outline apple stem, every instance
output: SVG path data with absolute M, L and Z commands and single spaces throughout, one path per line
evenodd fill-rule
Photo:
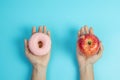
M 91 45 L 91 41 L 88 41 L 88 44 Z

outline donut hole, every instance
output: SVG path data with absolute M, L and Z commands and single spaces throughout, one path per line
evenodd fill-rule
M 39 48 L 42 48 L 43 44 L 42 41 L 39 41 L 38 44 Z

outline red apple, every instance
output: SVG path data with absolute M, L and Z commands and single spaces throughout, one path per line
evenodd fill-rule
M 99 40 L 95 35 L 91 34 L 84 34 L 86 35 L 82 35 L 78 40 L 78 46 L 81 53 L 82 51 L 82 55 L 83 54 L 87 57 L 93 56 L 93 55 L 97 54 L 98 51 L 100 47 L 100 41 Z

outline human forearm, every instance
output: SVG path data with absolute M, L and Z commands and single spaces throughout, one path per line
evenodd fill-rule
M 40 66 L 35 66 L 33 67 L 32 80 L 46 80 L 46 67 Z
M 93 68 L 93 64 L 90 64 L 86 65 L 82 64 L 80 67 L 80 80 L 94 80 L 94 75 Z

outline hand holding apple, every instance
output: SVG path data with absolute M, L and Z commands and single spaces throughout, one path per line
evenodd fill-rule
M 78 32 L 78 36 L 77 49 L 77 56 L 79 64 L 85 65 L 90 63 L 91 64 L 95 63 L 101 56 L 102 54 L 103 48 L 102 44 L 99 40 L 93 33 L 93 29 L 91 27 L 88 31 L 88 28 L 85 24 L 85 26 L 81 28 L 82 29 Z

